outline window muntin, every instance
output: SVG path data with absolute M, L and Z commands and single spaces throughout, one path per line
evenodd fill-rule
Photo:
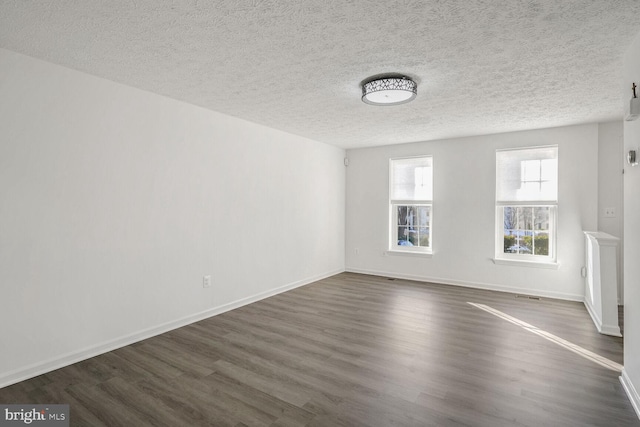
M 556 223 L 558 175 L 557 160 L 558 150 L 556 146 L 509 150 L 499 150 L 496 154 L 496 258 L 549 262 L 555 262 Z
M 496 154 L 496 200 L 500 202 L 557 202 L 557 189 L 558 173 L 557 162 L 558 150 L 556 145 L 552 147 L 545 147 L 509 150 L 499 150 Z
M 512 254 L 550 256 L 550 240 L 552 229 L 551 225 L 555 207 L 553 206 L 502 206 L 503 227 L 502 231 L 503 253 Z
M 556 199 L 555 195 L 557 188 L 557 163 L 556 159 L 541 159 L 537 160 L 527 160 L 521 161 L 521 187 L 519 191 L 518 198 L 523 199 Z
M 431 252 L 431 228 L 433 184 L 432 179 L 432 156 L 416 157 L 390 160 L 390 238 L 389 249 L 393 251 L 418 252 Z
M 396 226 L 395 233 L 393 240 L 397 245 L 404 248 L 409 247 L 413 247 L 430 248 L 430 231 L 431 217 L 430 213 L 431 209 L 431 205 L 415 205 L 393 204 L 392 209 L 394 210 L 395 218 L 393 222 Z

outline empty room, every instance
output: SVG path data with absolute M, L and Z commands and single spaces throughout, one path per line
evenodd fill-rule
M 0 426 L 640 426 L 640 97 L 640 3 L 636 1 L 316 1 L 228 0 L 26 1 L 0 0 Z

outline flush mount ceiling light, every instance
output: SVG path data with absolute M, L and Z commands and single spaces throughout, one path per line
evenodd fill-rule
M 371 105 L 380 105 L 382 106 L 397 105 L 409 102 L 415 98 L 417 94 L 417 84 L 409 78 L 405 77 L 386 77 L 373 80 L 362 85 L 362 101 Z

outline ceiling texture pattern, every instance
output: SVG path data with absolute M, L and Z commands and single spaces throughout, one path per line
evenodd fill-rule
M 345 148 L 392 144 L 620 119 L 624 105 L 620 80 L 622 55 L 640 29 L 640 0 L 565 0 L 518 1 L 460 0 L 295 0 L 111 0 L 0 0 L 0 47 L 281 130 Z M 374 107 L 360 101 L 362 80 L 381 73 L 401 73 L 418 81 L 418 97 L 411 103 L 390 107 Z

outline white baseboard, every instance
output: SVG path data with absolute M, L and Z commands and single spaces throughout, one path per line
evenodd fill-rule
M 588 300 L 588 297 L 585 297 L 583 301 L 583 302 L 595 325 L 599 332 L 602 323 L 594 308 L 591 305 Z
M 623 368 L 621 377 L 619 377 L 623 387 L 639 419 L 640 419 L 640 396 L 637 391 L 627 373 L 625 369 Z
M 622 337 L 619 326 L 617 325 L 605 325 L 597 314 L 593 306 L 589 302 L 588 298 L 586 296 L 583 301 L 585 306 L 593 321 L 595 326 L 599 333 L 612 336 Z
M 0 374 L 0 388 L 8 386 L 81 361 L 143 340 L 223 313 L 258 301 L 323 279 L 343 272 L 345 270 L 337 270 L 301 280 L 248 297 L 244 298 L 172 321 L 168 322 L 100 344 L 86 348 L 11 371 Z
M 473 282 L 433 277 L 411 275 L 392 272 L 388 272 L 362 269 L 348 268 L 345 271 L 356 273 L 410 280 L 473 288 L 520 294 L 581 302 L 584 300 L 584 296 L 582 295 L 550 291 L 543 291 L 536 289 L 519 288 L 493 284 L 478 282 Z

